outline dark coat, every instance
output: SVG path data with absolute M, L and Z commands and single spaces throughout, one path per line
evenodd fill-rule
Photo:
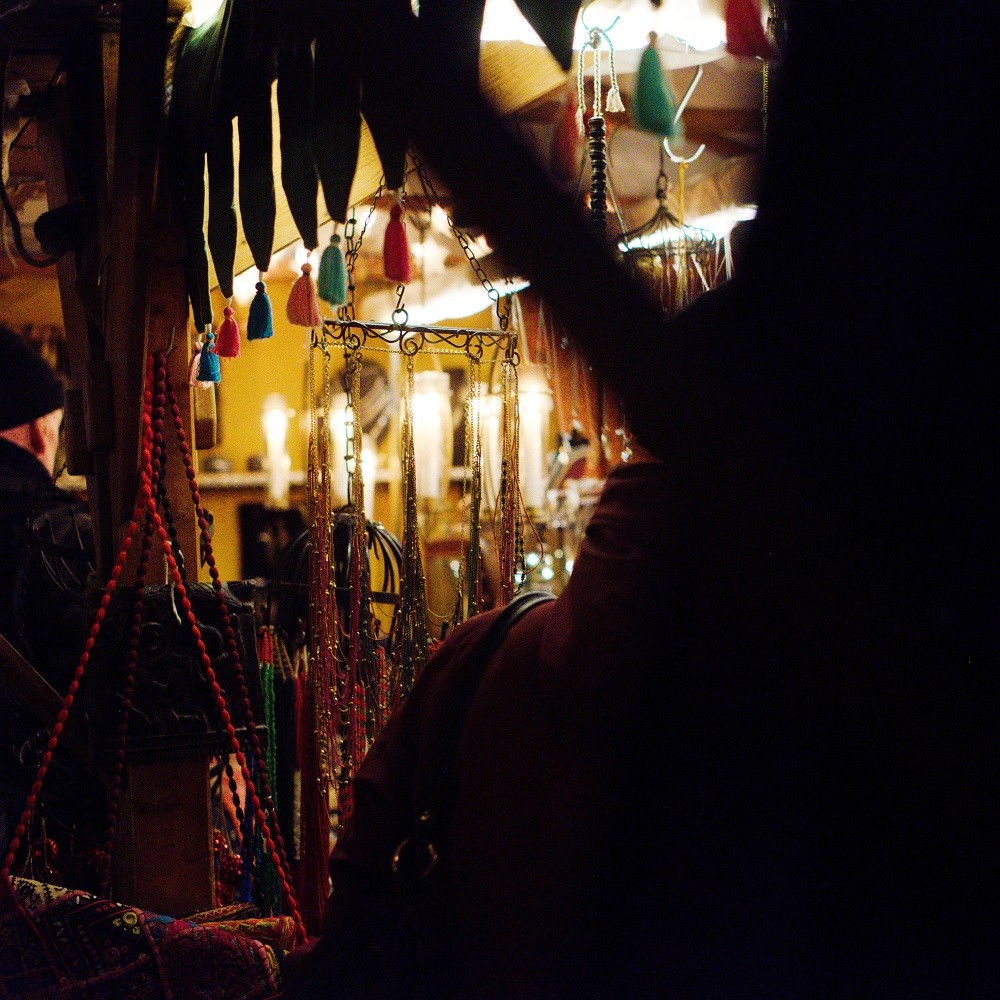
M 83 646 L 89 621 L 85 590 L 94 557 L 90 517 L 84 504 L 55 486 L 45 467 L 25 449 L 0 438 L 0 633 L 62 694 L 68 686 Z M 8 689 L 0 689 L 0 842 L 5 844 L 23 806 L 37 764 L 38 740 L 33 740 L 43 726 Z M 51 836 L 60 837 L 59 822 L 82 831 L 87 825 L 99 828 L 103 813 L 102 792 L 59 752 L 46 783 L 46 801 L 52 821 Z

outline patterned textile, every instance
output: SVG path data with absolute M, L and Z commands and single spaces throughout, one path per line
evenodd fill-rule
M 274 950 L 252 939 L 209 924 L 200 926 L 189 921 L 160 916 L 83 893 L 24 879 L 14 879 L 14 893 L 0 885 L 0 1000 L 248 1000 L 274 1000 L 281 995 L 280 976 Z

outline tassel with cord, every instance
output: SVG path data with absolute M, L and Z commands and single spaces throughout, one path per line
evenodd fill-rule
M 383 261 L 384 275 L 388 280 L 407 285 L 412 279 L 412 264 L 408 237 L 406 231 L 402 195 L 396 191 L 395 202 L 390 211 L 390 219 L 386 229 L 383 250 Z
M 761 8 L 759 0 L 727 0 L 725 17 L 726 27 L 726 48 L 729 53 L 738 57 L 754 57 L 766 60 L 775 58 L 776 53 L 773 45 L 764 30 L 761 15 Z
M 318 279 L 318 293 L 321 300 L 333 306 L 344 305 L 347 301 L 347 278 L 345 257 L 341 245 L 341 236 L 335 231 L 321 257 Z
M 224 312 L 224 319 L 216 333 L 216 352 L 219 357 L 232 358 L 238 357 L 240 352 L 240 332 L 234 316 L 234 311 L 231 305 L 231 300 L 228 300 Z
M 664 74 L 656 46 L 657 35 L 651 31 L 649 38 L 649 43 L 642 54 L 638 68 L 632 106 L 632 118 L 637 129 L 673 140 L 679 138 L 681 133 L 681 123 L 676 119 L 676 101 L 671 91 L 668 74 Z
M 609 50 L 610 74 L 610 85 L 606 100 L 605 110 L 610 113 L 623 113 L 625 109 L 621 96 L 616 72 L 614 47 L 608 35 L 604 34 Z
M 267 293 L 262 274 L 260 274 L 256 287 L 256 294 L 250 305 L 247 326 L 247 341 L 267 339 L 273 336 L 273 311 L 271 302 Z
M 220 361 L 214 347 L 215 335 L 210 329 L 206 335 L 206 340 L 199 353 L 199 361 L 197 377 L 197 381 L 201 383 L 219 383 L 221 379 L 221 370 Z
M 296 280 L 291 289 L 287 303 L 286 314 L 290 323 L 307 328 L 315 328 L 322 325 L 322 319 L 319 309 L 319 301 L 317 295 L 316 285 L 312 277 L 312 265 L 308 259 L 302 264 L 301 275 Z

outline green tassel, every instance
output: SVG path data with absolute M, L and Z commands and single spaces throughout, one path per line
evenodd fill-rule
M 197 381 L 204 383 L 219 383 L 221 379 L 221 370 L 220 361 L 214 350 L 214 334 L 209 331 L 205 344 L 201 347 Z
M 320 299 L 329 304 L 335 306 L 344 305 L 347 300 L 347 278 L 345 257 L 340 245 L 340 236 L 335 233 L 321 256 L 318 280 L 318 292 Z
M 247 341 L 266 339 L 273 336 L 273 312 L 271 302 L 266 292 L 266 284 L 262 281 L 258 281 L 256 285 L 256 294 L 250 305 L 247 326 Z
M 642 54 L 638 69 L 632 107 L 634 125 L 640 130 L 673 140 L 679 138 L 681 131 L 680 121 L 675 121 L 676 101 L 671 91 L 669 80 L 663 73 L 658 53 L 655 47 L 655 36 L 651 36 L 651 41 Z

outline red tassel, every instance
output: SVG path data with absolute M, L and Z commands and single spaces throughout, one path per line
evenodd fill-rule
M 412 280 L 412 267 L 409 243 L 403 218 L 403 207 L 395 203 L 391 209 L 389 222 L 386 229 L 383 252 L 384 277 L 392 281 L 405 284 Z
M 760 0 L 727 0 L 726 9 L 726 30 L 727 38 L 726 47 L 728 52 L 739 57 L 756 57 L 767 60 L 773 59 L 776 53 L 762 26 Z
M 227 306 L 224 311 L 225 318 L 216 333 L 216 342 L 215 351 L 220 357 L 235 358 L 239 356 L 240 350 L 240 332 L 234 316 L 234 311 L 231 307 Z
M 312 266 L 308 261 L 302 265 L 300 277 L 296 280 L 291 289 L 287 303 L 286 314 L 290 323 L 300 326 L 314 328 L 322 325 L 322 319 L 319 309 L 319 303 L 316 286 L 311 276 Z

